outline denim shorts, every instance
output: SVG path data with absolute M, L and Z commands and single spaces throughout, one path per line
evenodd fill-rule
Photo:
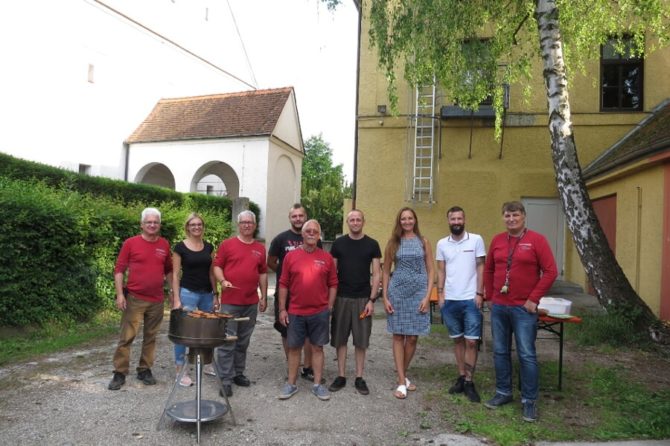
M 482 330 L 482 315 L 481 310 L 477 308 L 474 299 L 468 299 L 466 300 L 446 300 L 444 305 L 441 309 L 441 313 L 442 319 L 449 332 L 449 337 L 454 338 L 464 337 L 467 339 L 480 339 Z
M 302 347 L 307 337 L 313 345 L 322 346 L 328 343 L 329 337 L 329 324 L 330 310 L 325 310 L 323 312 L 308 316 L 304 316 L 289 314 L 289 322 L 287 332 L 287 343 L 288 347 L 293 348 Z

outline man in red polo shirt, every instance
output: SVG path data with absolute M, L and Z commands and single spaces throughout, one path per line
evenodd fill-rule
M 337 270 L 332 256 L 316 246 L 322 230 L 317 220 L 309 220 L 302 227 L 303 244 L 286 255 L 282 267 L 282 272 L 279 282 L 279 322 L 287 328 L 288 364 L 288 381 L 282 389 L 278 399 L 288 399 L 298 391 L 296 383 L 300 358 L 300 351 L 306 339 L 310 340 L 312 353 L 312 365 L 314 372 L 314 384 L 311 392 L 321 400 L 327 400 L 331 397 L 325 386 L 321 383 L 324 361 L 323 345 L 329 341 L 329 319 L 335 300 L 338 285 Z M 287 296 L 290 292 L 291 299 L 287 309 L 286 305 Z
M 266 310 L 268 285 L 265 246 L 252 238 L 256 227 L 256 216 L 252 211 L 244 210 L 238 216 L 238 235 L 223 241 L 217 251 L 214 261 L 214 274 L 221 287 L 221 312 L 231 314 L 238 318 L 249 318 L 249 321 L 229 321 L 227 325 L 227 335 L 238 336 L 236 341 L 227 343 L 216 349 L 219 370 L 225 396 L 232 396 L 232 383 L 242 387 L 249 387 L 251 382 L 244 374 L 246 366 L 246 356 L 259 309 L 262 313 Z
M 125 241 L 118 256 L 114 274 L 117 308 L 122 311 L 120 339 L 113 358 L 114 368 L 114 375 L 108 386 L 108 390 L 119 390 L 125 382 L 125 378 L 129 371 L 130 348 L 139 330 L 140 322 L 143 322 L 143 334 L 142 351 L 137 371 L 137 378 L 147 385 L 155 385 L 156 381 L 151 372 L 155 354 L 156 336 L 163 318 L 164 306 L 164 286 L 166 279 L 168 284 L 172 284 L 172 265 L 169 242 L 160 236 L 161 214 L 157 208 L 145 208 L 141 215 L 141 234 L 130 238 Z M 124 288 L 124 277 L 128 271 L 127 283 Z

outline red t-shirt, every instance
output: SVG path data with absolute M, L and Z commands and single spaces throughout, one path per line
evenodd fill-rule
M 486 290 L 487 300 L 492 300 L 493 304 L 510 305 L 522 305 L 529 299 L 536 304 L 548 292 L 557 276 L 557 267 L 550 247 L 545 237 L 535 231 L 527 230 L 521 238 L 509 236 L 507 232 L 496 235 L 491 242 L 486 260 L 484 274 L 484 286 Z M 506 295 L 500 292 L 505 282 L 506 271 L 509 254 L 513 250 L 512 259 L 509 276 L 509 291 Z
M 243 242 L 236 237 L 232 237 L 222 242 L 217 251 L 213 265 L 222 268 L 224 278 L 237 288 L 231 288 L 221 293 L 221 303 L 233 305 L 253 305 L 259 302 L 258 288 L 260 275 L 267 273 L 265 246 L 255 240 L 249 244 Z
M 295 315 L 306 316 L 316 314 L 328 309 L 329 289 L 338 286 L 337 270 L 332 255 L 318 248 L 310 253 L 302 249 L 296 249 L 288 253 L 284 259 L 281 276 L 279 282 L 279 287 L 289 289 L 290 298 L 288 312 Z
M 128 272 L 126 286 L 130 294 L 139 299 L 152 302 L 162 302 L 164 298 L 164 276 L 172 271 L 172 262 L 169 243 L 164 238 L 160 237 L 155 241 L 146 241 L 140 234 L 126 240 L 123 244 L 115 266 L 114 274 Z

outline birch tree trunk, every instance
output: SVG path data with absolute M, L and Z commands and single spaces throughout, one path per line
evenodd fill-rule
M 610 248 L 593 209 L 580 168 L 572 129 L 570 109 L 561 40 L 558 8 L 554 0 L 536 0 L 535 16 L 537 20 L 543 64 L 543 72 L 547 93 L 552 155 L 558 189 L 570 232 L 585 270 L 601 304 L 609 311 L 618 311 L 625 312 L 627 317 L 631 318 L 637 329 L 646 330 L 655 341 L 667 341 L 667 336 L 661 323 L 633 288 L 623 272 Z

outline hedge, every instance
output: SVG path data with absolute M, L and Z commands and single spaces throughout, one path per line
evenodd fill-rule
M 116 257 L 124 239 L 139 233 L 140 213 L 147 205 L 159 208 L 162 214 L 161 234 L 173 244 L 184 238 L 184 221 L 189 213 L 195 211 L 201 214 L 207 225 L 206 238 L 216 246 L 231 234 L 231 203 L 230 199 L 199 194 L 182 194 L 162 188 L 82 175 L 0 154 L 0 215 L 4 226 L 0 236 L 0 302 L 0 326 L 41 325 L 49 321 L 86 320 L 105 308 L 113 308 L 115 297 L 113 270 Z M 251 208 L 258 216 L 258 205 L 252 204 Z

